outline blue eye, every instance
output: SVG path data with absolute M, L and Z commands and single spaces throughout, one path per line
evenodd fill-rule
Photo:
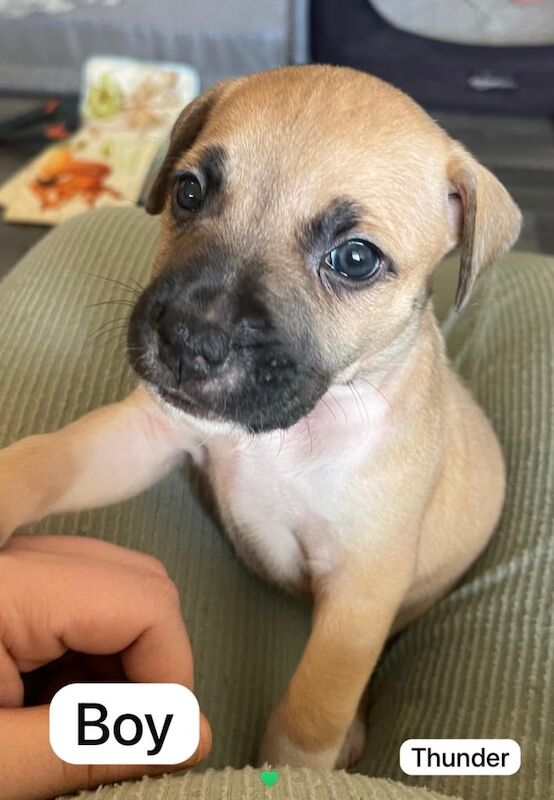
M 380 268 L 383 258 L 381 251 L 375 246 L 362 240 L 352 239 L 330 251 L 325 260 L 328 266 L 337 272 L 349 278 L 356 280 L 366 279 L 374 275 Z

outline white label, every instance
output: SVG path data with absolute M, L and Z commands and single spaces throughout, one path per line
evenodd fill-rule
M 400 750 L 400 766 L 404 773 L 411 775 L 513 775 L 521 768 L 521 750 L 519 744 L 511 739 L 410 739 L 402 743 Z
M 141 764 L 178 764 L 192 756 L 199 745 L 200 715 L 198 702 L 191 691 L 179 684 L 95 683 L 77 683 L 66 686 L 57 692 L 50 704 L 49 725 L 50 746 L 60 759 L 71 764 Z

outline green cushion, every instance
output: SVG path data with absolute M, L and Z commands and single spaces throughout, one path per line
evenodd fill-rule
M 553 440 L 553 343 L 548 316 L 554 305 L 554 262 L 542 257 L 515 253 L 482 280 L 468 310 L 455 322 L 448 318 L 449 343 L 459 369 L 490 416 L 504 444 L 508 465 L 508 498 L 499 533 L 459 587 L 388 646 L 370 688 L 369 741 L 357 775 L 286 769 L 271 791 L 262 786 L 257 771 L 239 768 L 253 761 L 267 714 L 287 683 L 309 631 L 309 607 L 262 583 L 245 570 L 196 498 L 196 489 L 180 471 L 138 498 L 111 508 L 48 520 L 35 528 L 42 531 L 92 535 L 153 553 L 164 561 L 178 584 L 196 658 L 197 694 L 214 730 L 214 749 L 207 766 L 215 768 L 101 791 L 95 798 L 162 800 L 177 798 L 268 798 L 354 798 L 429 799 L 438 797 L 412 785 L 468 800 L 550 798 L 554 651 L 551 607 L 554 585 L 552 556 Z M 132 297 L 119 283 L 146 282 L 156 246 L 158 222 L 136 209 L 91 211 L 51 232 L 0 284 L 0 445 L 29 433 L 51 430 L 90 409 L 125 395 L 133 384 L 124 356 L 124 318 L 128 305 L 97 304 Z M 513 777 L 407 777 L 398 768 L 398 749 L 404 738 L 515 738 L 522 746 L 523 768 Z M 437 290 L 444 317 L 454 274 L 452 264 L 441 271 Z M 369 779 L 364 774 L 398 781 Z

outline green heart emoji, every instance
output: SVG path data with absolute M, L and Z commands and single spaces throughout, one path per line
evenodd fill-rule
M 277 771 L 263 770 L 260 774 L 260 778 L 262 782 L 265 786 L 272 787 L 277 781 L 279 777 L 279 773 Z

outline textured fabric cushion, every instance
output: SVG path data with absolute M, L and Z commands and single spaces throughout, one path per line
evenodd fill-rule
M 368 746 L 355 775 L 284 769 L 271 797 L 423 800 L 445 795 L 471 800 L 546 800 L 551 791 L 553 641 L 551 602 L 554 586 L 552 521 L 553 475 L 553 344 L 548 316 L 554 305 L 554 262 L 544 257 L 514 254 L 483 279 L 468 310 L 454 324 L 448 319 L 450 348 L 462 373 L 491 417 L 503 441 L 509 470 L 508 500 L 499 533 L 459 587 L 388 646 L 371 686 Z M 95 798 L 154 800 L 269 797 L 255 770 L 237 769 L 253 761 L 265 718 L 293 671 L 309 629 L 309 608 L 260 582 L 243 568 L 195 496 L 195 487 L 178 472 L 140 497 L 111 508 L 42 522 L 37 530 L 97 536 L 153 553 L 165 562 L 179 586 L 196 657 L 197 695 L 214 728 L 214 750 L 207 765 L 215 769 L 101 790 Z M 123 350 L 125 305 L 88 305 L 131 297 L 118 283 L 146 282 L 156 245 L 158 223 L 137 209 L 97 211 L 72 220 L 46 237 L 0 285 L 0 445 L 29 433 L 50 430 L 96 406 L 123 396 L 132 385 Z M 404 738 L 491 737 L 516 738 L 523 748 L 523 768 L 513 777 L 407 777 L 398 767 L 398 749 Z M 451 263 L 440 274 L 440 304 L 444 315 L 454 275 Z M 395 778 L 399 783 L 362 777 Z

